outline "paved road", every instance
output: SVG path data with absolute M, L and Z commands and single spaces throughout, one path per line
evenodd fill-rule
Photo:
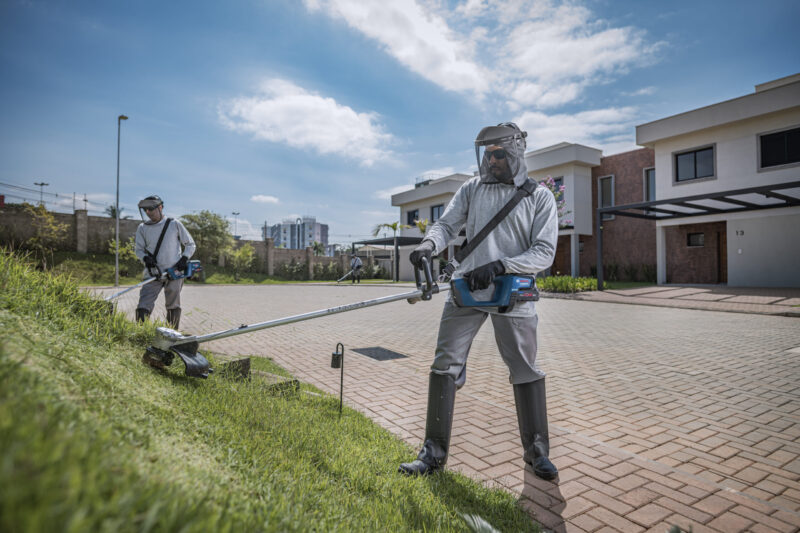
M 506 370 L 496 350 L 491 325 L 487 322 L 473 343 L 466 386 L 457 394 L 450 468 L 512 491 L 539 522 L 556 531 L 664 531 L 673 523 L 696 532 L 800 531 L 800 322 L 797 318 L 544 298 L 540 303 L 539 362 L 547 377 L 553 460 L 561 472 L 557 483 L 539 481 L 522 462 L 512 391 Z M 345 401 L 415 447 L 420 445 L 424 435 L 428 367 L 432 357 L 443 298 L 437 295 L 433 301 L 410 305 L 398 302 L 216 341 L 206 346 L 218 353 L 270 356 L 300 379 L 338 395 L 339 371 L 330 368 L 330 354 L 338 341 L 345 345 Z M 361 285 L 187 286 L 183 292 L 184 331 L 204 333 L 396 293 L 408 288 Z M 379 346 L 407 357 L 379 362 L 352 350 Z M 131 313 L 136 301 L 128 297 L 119 306 Z

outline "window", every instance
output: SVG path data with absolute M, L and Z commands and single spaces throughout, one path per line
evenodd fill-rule
M 614 206 L 614 185 L 613 181 L 614 177 L 612 174 L 611 176 L 600 177 L 598 181 L 598 208 Z M 615 215 L 607 214 L 603 214 L 602 220 L 613 220 Z
M 760 136 L 760 168 L 764 168 L 800 162 L 800 128 L 797 128 L 789 130 Z
M 415 226 L 415 221 L 419 219 L 419 211 L 420 210 L 416 209 L 415 210 L 411 210 L 407 212 L 407 224 L 411 226 Z
M 704 233 L 687 233 L 687 247 L 704 247 Z
M 714 177 L 714 147 L 708 147 L 692 151 L 675 154 L 675 181 L 680 182 L 703 178 Z
M 656 197 L 655 192 L 655 168 L 645 168 L 644 171 L 644 201 L 655 201 Z
M 436 222 L 442 215 L 444 211 L 444 206 L 443 204 L 439 204 L 431 207 L 431 222 Z

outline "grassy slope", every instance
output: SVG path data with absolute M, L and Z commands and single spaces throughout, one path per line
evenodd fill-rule
M 152 325 L 134 325 L 119 314 L 109 318 L 105 305 L 80 293 L 74 285 L 27 269 L 6 254 L 0 254 L 0 531 L 138 531 L 161 530 L 208 531 L 289 531 L 466 530 L 458 512 L 479 514 L 504 532 L 536 529 L 509 494 L 485 488 L 452 472 L 424 479 L 407 479 L 396 474 L 397 464 L 413 455 L 408 447 L 358 413 L 347 409 L 339 419 L 337 398 L 304 394 L 283 397 L 274 395 L 260 381 L 234 382 L 215 376 L 206 381 L 185 378 L 177 367 L 163 374 L 143 366 L 138 360 Z

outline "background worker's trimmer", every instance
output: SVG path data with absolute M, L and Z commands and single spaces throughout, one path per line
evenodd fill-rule
M 184 335 L 177 331 L 166 327 L 158 327 L 152 346 L 147 348 L 147 352 L 169 367 L 175 354 L 185 363 L 187 376 L 206 378 L 211 371 L 209 362 L 198 350 L 200 343 L 252 332 L 268 328 L 388 303 L 405 299 L 410 303 L 429 300 L 440 291 L 433 279 L 429 262 L 425 259 L 421 270 L 415 269 L 416 290 L 409 292 L 348 304 L 332 308 L 281 318 L 204 335 Z
M 164 273 L 157 267 L 153 267 L 157 270 L 155 274 L 149 270 L 148 271 L 152 276 L 141 282 L 110 295 L 104 298 L 105 301 L 110 301 L 117 298 L 122 295 L 155 280 L 172 280 L 184 278 L 191 279 L 193 275 L 203 270 L 199 260 L 192 260 L 187 262 L 187 267 L 185 271 L 176 270 L 175 267 L 168 268 Z

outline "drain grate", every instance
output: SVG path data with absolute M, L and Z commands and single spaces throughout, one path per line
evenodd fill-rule
M 358 348 L 351 350 L 353 351 L 379 361 L 383 361 L 406 358 L 409 356 L 380 347 L 369 347 L 367 348 Z

